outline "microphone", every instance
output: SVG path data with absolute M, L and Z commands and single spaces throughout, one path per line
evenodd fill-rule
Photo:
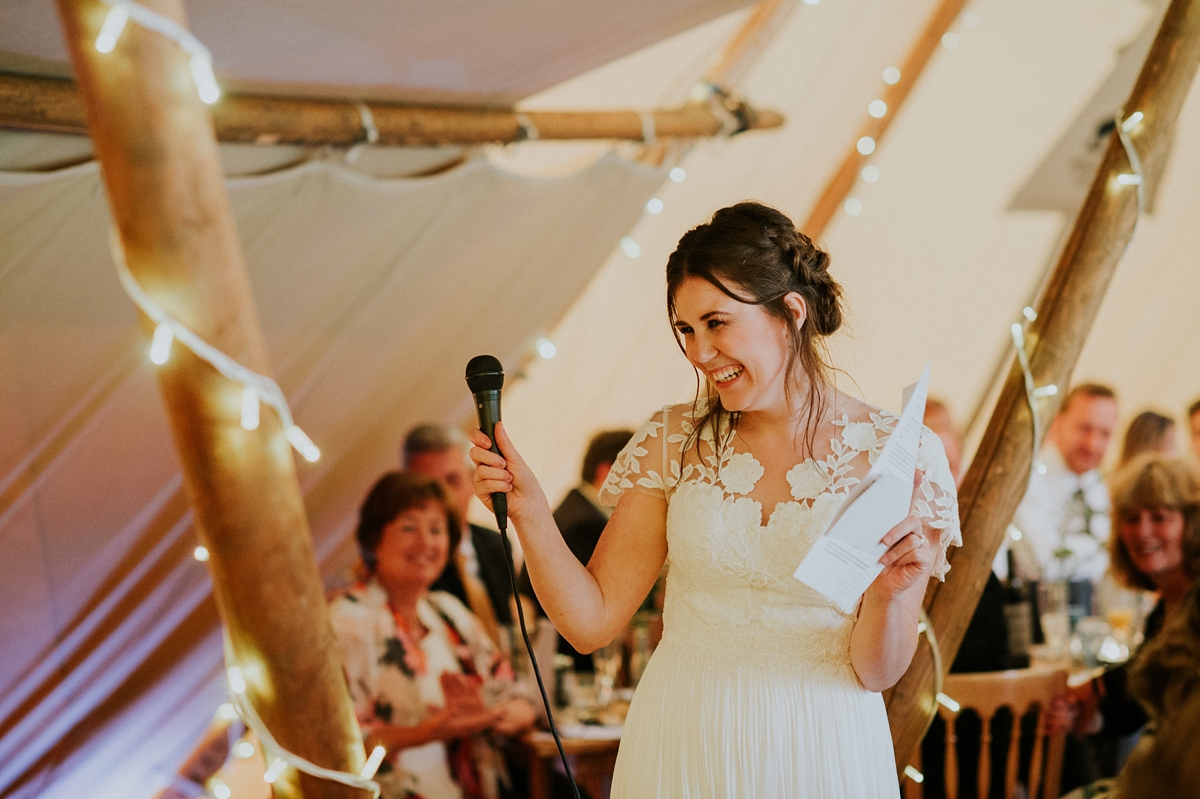
M 498 359 L 489 355 L 481 355 L 473 358 L 468 362 L 465 375 L 467 384 L 473 395 L 480 429 L 491 441 L 491 451 L 497 454 L 501 454 L 494 435 L 495 424 L 501 420 L 501 391 L 504 381 L 504 375 L 502 365 Z M 507 506 L 506 493 L 496 492 L 491 494 L 496 521 L 499 529 L 504 532 L 507 525 Z

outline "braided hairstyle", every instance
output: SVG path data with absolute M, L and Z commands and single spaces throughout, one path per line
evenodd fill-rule
M 830 383 L 831 366 L 822 339 L 836 332 L 843 322 L 841 286 L 829 275 L 830 256 L 813 244 L 784 213 L 759 203 L 747 201 L 718 210 L 709 222 L 693 228 L 682 237 L 667 263 L 667 304 L 672 330 L 677 319 L 675 296 L 680 286 L 689 278 L 702 278 L 736 301 L 756 305 L 785 324 L 788 334 L 787 374 L 792 375 L 798 363 L 807 377 L 806 444 L 810 455 L 816 431 L 813 422 L 823 416 L 826 401 L 822 388 Z M 710 423 L 715 438 L 724 411 L 714 387 L 707 386 L 708 410 L 695 429 Z M 807 305 L 807 320 L 797 327 L 783 298 L 792 291 L 800 295 Z M 785 396 L 792 405 L 792 382 L 785 382 Z M 676 334 L 679 347 L 685 349 L 682 340 Z M 698 384 L 696 405 L 700 398 Z M 736 425 L 736 413 L 731 420 Z

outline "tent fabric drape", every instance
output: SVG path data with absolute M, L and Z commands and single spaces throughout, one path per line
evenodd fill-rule
M 162 785 L 207 724 L 221 696 L 221 652 L 206 572 L 191 556 L 196 543 L 169 430 L 131 302 L 122 294 L 108 250 L 108 217 L 99 169 L 88 164 L 50 173 L 0 173 L 0 371 L 0 509 L 0 602 L 0 794 L 49 796 L 76 794 L 89 776 L 120 762 L 120 776 L 106 775 L 105 796 L 133 786 Z M 461 372 L 468 358 L 486 350 L 515 367 L 535 335 L 553 325 L 634 221 L 665 172 L 607 157 L 565 178 L 534 179 L 512 175 L 479 158 L 441 176 L 379 181 L 322 160 L 268 175 L 227 181 L 276 377 L 288 396 L 297 420 L 323 449 L 321 461 L 299 466 L 319 557 L 344 556 L 358 501 L 380 471 L 396 467 L 396 448 L 405 428 L 423 419 L 458 423 L 471 408 Z

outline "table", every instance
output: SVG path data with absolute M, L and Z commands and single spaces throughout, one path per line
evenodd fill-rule
M 618 737 L 599 738 L 587 737 L 573 737 L 560 731 L 564 751 L 573 758 L 572 771 L 578 784 L 587 789 L 594 799 L 601 799 L 607 795 L 620 742 L 619 732 L 615 733 Z M 530 799 L 547 799 L 551 798 L 552 775 L 559 753 L 553 737 L 548 731 L 535 730 L 527 733 L 520 739 L 520 745 L 528 757 L 530 781 Z

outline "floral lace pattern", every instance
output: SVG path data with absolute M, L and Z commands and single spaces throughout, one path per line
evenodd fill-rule
M 833 421 L 840 433 L 830 441 L 828 455 L 799 462 L 785 473 L 791 499 L 776 503 L 764 522 L 761 502 L 751 496 L 766 470 L 751 452 L 737 451 L 730 426 L 695 428 L 705 409 L 671 405 L 642 425 L 618 458 L 601 493 L 601 501 L 614 505 L 624 491 L 637 490 L 667 499 L 668 573 L 666 595 L 664 642 L 673 653 L 810 668 L 849 669 L 849 641 L 855 618 L 791 576 L 844 498 L 873 465 L 897 421 L 896 415 L 873 408 L 864 419 L 843 418 Z M 942 535 L 933 573 L 941 579 L 948 568 L 944 553 L 949 544 L 961 544 L 954 482 L 938 437 L 926 429 L 921 436 L 917 468 L 924 474 L 916 496 L 915 514 Z

